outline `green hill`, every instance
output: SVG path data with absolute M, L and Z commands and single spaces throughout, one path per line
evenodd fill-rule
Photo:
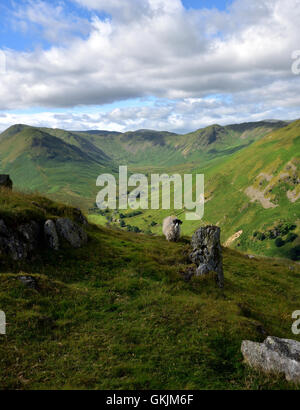
M 115 167 L 109 157 L 101 150 L 82 137 L 60 130 L 53 130 L 31 127 L 23 125 L 17 125 L 10 128 L 0 135 L 0 171 L 11 175 L 15 185 L 22 190 L 39 191 L 59 199 L 65 200 L 74 204 L 89 206 L 90 198 L 96 195 L 95 181 L 98 175 L 105 172 L 115 172 Z
M 248 145 L 275 129 L 280 128 L 288 124 L 282 121 L 268 122 L 260 122 L 248 123 L 237 125 L 221 126 L 215 125 L 183 135 L 166 132 L 162 132 L 150 130 L 140 130 L 133 132 L 127 132 L 122 134 L 92 131 L 80 134 L 86 136 L 97 146 L 104 150 L 109 156 L 117 161 L 126 161 L 129 165 L 145 167 L 153 166 L 162 167 L 169 167 L 184 164 L 206 163 L 215 157 L 227 155 Z
M 250 259 L 236 251 L 224 248 L 224 263 L 225 285 L 223 291 L 217 287 L 214 278 L 195 278 L 189 282 L 184 281 L 182 274 L 188 266 L 187 256 L 189 245 L 186 237 L 178 243 L 169 243 L 163 238 L 92 226 L 86 227 L 89 237 L 89 243 L 81 249 L 74 249 L 64 245 L 59 252 L 41 250 L 32 261 L 18 263 L 7 260 L 0 253 L 0 309 L 5 311 L 7 319 L 7 335 L 0 338 L 0 389 L 263 389 L 287 389 L 296 387 L 280 377 L 266 376 L 249 369 L 243 362 L 240 350 L 242 339 L 261 341 L 268 335 L 297 339 L 291 332 L 291 313 L 299 308 L 300 286 L 299 264 L 285 260 L 264 258 Z M 72 209 L 39 196 L 1 190 L 0 199 L 0 215 L 4 220 L 21 221 L 40 219 L 43 214 L 54 218 L 64 214 L 71 215 Z M 38 283 L 36 289 L 23 286 L 18 277 L 28 275 Z

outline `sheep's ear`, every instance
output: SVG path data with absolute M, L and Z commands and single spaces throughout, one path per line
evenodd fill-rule
M 178 220 L 178 223 L 180 224 L 184 223 L 180 220 Z

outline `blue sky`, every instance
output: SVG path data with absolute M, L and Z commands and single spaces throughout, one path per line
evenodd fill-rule
M 34 49 L 38 47 L 49 48 L 53 44 L 40 36 L 40 30 L 41 28 L 39 24 L 31 24 L 28 30 L 23 31 L 13 17 L 14 10 L 27 4 L 27 0 L 1 0 L 0 7 L 0 48 L 10 48 L 21 51 L 24 50 L 26 51 Z M 220 10 L 225 10 L 230 1 L 228 0 L 183 0 L 182 3 L 186 9 L 216 8 Z M 96 14 L 103 19 L 107 14 L 89 10 L 69 0 L 63 0 L 65 15 L 76 15 L 89 20 L 94 14 Z M 61 4 L 61 0 L 45 0 L 45 3 L 52 4 Z
M 291 119 L 299 117 L 300 96 L 299 77 L 291 73 L 291 53 L 300 48 L 300 8 L 298 0 L 231 0 L 51 0 L 2 0 L 0 6 L 0 71 L 4 72 L 0 78 L 0 130 L 16 122 L 76 129 L 95 128 L 125 130 L 143 128 L 153 128 L 184 132 L 217 122 L 222 124 L 271 118 Z

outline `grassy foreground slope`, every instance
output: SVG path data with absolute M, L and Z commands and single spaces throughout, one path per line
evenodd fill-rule
M 186 238 L 178 243 L 169 243 L 161 238 L 92 226 L 88 227 L 89 241 L 87 246 L 76 251 L 65 245 L 58 253 L 41 251 L 31 263 L 11 263 L 0 256 L 0 309 L 6 311 L 7 323 L 7 336 L 0 336 L 0 389 L 57 389 L 76 388 L 99 389 L 267 389 L 295 387 L 281 378 L 263 376 L 243 365 L 240 349 L 242 339 L 261 341 L 268 335 L 297 339 L 291 332 L 291 313 L 299 308 L 300 288 L 299 264 L 278 259 L 257 258 L 251 260 L 234 250 L 224 249 L 225 289 L 220 291 L 212 277 L 185 282 L 181 274 L 187 267 L 188 242 Z M 3 191 L 1 193 L 0 212 L 1 218 L 19 218 L 23 221 L 38 217 L 42 209 L 51 217 L 64 213 L 71 215 L 71 208 L 51 202 L 41 197 Z M 22 275 L 32 275 L 38 282 L 38 290 L 26 288 L 17 278 Z M 33 202 L 38 203 L 41 208 L 35 208 Z

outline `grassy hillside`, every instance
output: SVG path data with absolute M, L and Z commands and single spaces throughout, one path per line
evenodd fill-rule
M 267 377 L 251 370 L 243 364 L 240 349 L 242 339 L 261 341 L 268 335 L 298 339 L 291 333 L 292 311 L 299 309 L 300 285 L 299 264 L 282 260 L 263 258 L 250 259 L 233 250 L 224 249 L 225 289 L 220 291 L 212 277 L 184 282 L 182 274 L 187 268 L 188 238 L 178 243 L 168 243 L 162 238 L 90 226 L 88 245 L 80 250 L 71 249 L 66 246 L 58 252 L 42 251 L 33 261 L 26 263 L 11 263 L 0 256 L 0 308 L 7 313 L 7 336 L 0 336 L 0 388 L 21 389 L 83 388 L 90 389 L 228 389 L 294 388 L 282 378 Z M 0 217 L 15 219 L 38 218 L 43 209 L 49 217 L 72 211 L 68 208 L 37 196 L 5 192 L 1 192 Z M 32 275 L 38 283 L 38 290 L 27 288 L 17 279 L 22 275 Z
M 15 185 L 21 189 L 31 191 L 40 191 L 58 199 L 67 201 L 73 204 L 89 206 L 92 197 L 94 198 L 96 194 L 95 182 L 98 174 L 108 172 L 115 172 L 115 167 L 108 156 L 98 148 L 79 136 L 74 136 L 64 131 L 42 129 L 21 125 L 17 125 L 10 128 L 0 135 L 0 172 L 10 174 Z
M 194 169 L 192 173 L 205 173 L 205 211 L 203 220 L 193 222 L 185 221 L 182 227 L 184 234 L 191 234 L 199 224 L 211 223 L 219 225 L 222 229 L 222 240 L 230 246 L 247 252 L 272 256 L 292 257 L 299 260 L 300 256 L 299 246 L 300 242 L 300 205 L 299 201 L 300 189 L 300 121 L 295 121 L 287 126 L 272 132 L 251 145 L 228 156 L 215 158 L 205 165 Z M 161 230 L 161 222 L 164 217 L 170 214 L 170 211 L 158 210 L 150 210 L 124 220 L 127 225 L 136 226 L 145 232 L 160 234 Z M 184 211 L 173 211 L 179 216 L 184 219 Z M 238 233 L 239 237 L 235 241 L 233 235 Z M 178 171 L 174 168 L 169 170 L 170 173 Z M 117 214 L 114 219 L 120 219 Z

